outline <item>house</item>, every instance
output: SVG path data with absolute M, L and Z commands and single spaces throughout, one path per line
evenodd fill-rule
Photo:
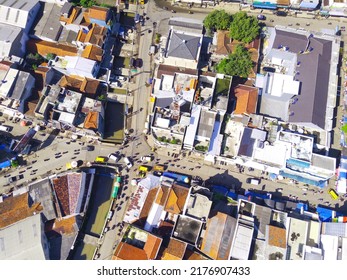
M 24 34 L 22 28 L 1 23 L 0 24 L 0 59 L 4 59 L 5 58 L 9 60 L 12 58 L 12 60 L 18 60 L 23 57 L 25 53 L 26 46 L 25 42 L 23 45 Z M 13 58 L 17 57 L 17 59 Z
M 58 217 L 59 218 L 72 215 L 76 215 L 82 213 L 84 213 L 88 204 L 88 200 L 84 199 L 85 196 L 89 197 L 91 190 L 90 185 L 87 185 L 86 182 L 87 175 L 85 172 L 79 173 L 75 173 L 71 172 L 58 177 L 52 179 L 52 186 L 54 191 L 53 195 L 55 200 L 55 205 Z
M 229 258 L 232 242 L 235 232 L 237 224 L 237 220 L 235 218 L 221 212 L 217 212 L 215 216 L 208 218 L 206 225 L 206 229 L 202 237 L 201 250 L 202 252 L 210 257 L 215 260 L 228 260 Z
M 70 216 L 60 219 L 55 219 L 48 221 L 45 225 L 45 233 L 47 237 L 49 244 L 49 254 L 51 260 L 67 260 L 69 256 L 71 249 L 75 243 L 77 236 L 82 225 L 82 216 Z
M 0 229 L 0 259 L 5 260 L 49 260 L 49 251 L 48 242 L 44 232 L 44 226 L 40 213 L 22 219 L 15 223 Z
M 27 72 L 19 71 L 16 80 L 12 93 L 10 98 L 16 102 L 13 106 L 15 106 L 19 112 L 24 113 L 24 108 L 26 104 L 27 100 L 30 96 L 35 85 L 35 80 L 33 76 L 29 73 Z
M 26 34 L 28 34 L 40 8 L 40 2 L 36 0 L 29 1 L 25 0 L 5 0 L 0 3 L 0 23 L 6 24 L 12 26 L 22 28 Z
M 245 85 L 238 85 L 234 90 L 234 95 L 236 99 L 236 103 L 235 108 L 233 112 L 234 115 L 239 115 L 256 113 L 257 107 L 258 94 L 258 90 L 257 88 Z
M 187 216 L 190 216 L 199 219 L 203 221 L 207 221 L 212 205 L 212 200 L 208 197 L 205 195 L 195 192 L 193 194 L 193 188 L 192 191 L 189 196 L 186 208 L 185 207 L 186 211 L 183 213 Z
M 137 228 L 131 225 L 129 225 L 126 230 L 112 257 L 112 260 L 152 260 L 156 259 L 162 242 L 161 238 L 143 230 Z
M 28 193 L 26 191 L 25 193 L 10 197 L 3 200 L 0 204 L 0 259 L 24 260 L 28 259 L 31 260 L 40 260 L 49 259 L 48 246 L 46 238 L 44 234 L 43 220 L 40 214 L 43 208 L 40 203 L 31 203 Z
M 41 4 L 40 11 L 38 12 L 37 19 L 32 28 L 30 33 L 30 37 L 34 39 L 40 39 L 46 41 L 53 42 L 57 42 L 63 29 L 63 27 L 59 20 L 60 13 L 61 11 L 61 7 L 54 3 L 40 2 Z
M 335 0 L 323 0 L 321 6 L 322 6 L 321 9 L 320 13 L 325 16 L 326 16 L 347 17 L 347 3 L 343 2 L 345 1 Z
M 102 102 L 89 98 L 85 98 L 82 102 L 79 117 L 82 120 L 84 116 L 84 122 L 76 126 L 83 129 L 83 135 L 87 134 L 96 136 L 103 137 L 104 132 L 105 112 L 104 106 Z M 82 133 L 80 131 L 76 133 Z
M 172 27 L 171 27 L 167 41 L 167 44 L 163 63 L 166 65 L 180 67 L 184 68 L 197 69 L 198 64 L 200 57 L 203 35 L 194 33 L 184 32 L 176 30 Z
M 268 104 L 269 98 L 268 94 L 262 95 L 261 106 L 260 113 L 272 116 L 291 123 L 300 124 L 316 129 L 331 131 L 334 114 L 334 108 L 336 104 L 337 84 L 337 69 L 340 43 L 340 39 L 334 35 L 322 34 L 305 31 L 289 31 L 280 27 L 269 28 L 269 43 L 268 48 L 264 50 L 265 56 L 263 66 L 268 67 L 262 69 L 271 70 L 270 74 L 266 74 L 274 86 L 271 99 L 274 103 Z M 269 92 L 267 88 L 269 83 L 264 83 L 262 87 L 265 93 Z M 272 113 L 266 107 L 277 108 Z M 287 116 L 283 116 L 282 112 L 288 112 Z M 290 77 L 282 75 L 289 75 Z
M 5 64 L 4 67 L 1 67 L 0 72 L 1 77 L 0 90 L 0 96 L 4 98 L 10 97 L 11 94 L 15 85 L 17 76 L 18 76 L 19 70 L 9 67 L 8 68 Z
M 52 65 L 54 67 L 59 71 L 66 75 L 72 75 L 84 77 L 92 79 L 97 77 L 99 70 L 99 64 L 95 61 L 83 57 L 75 56 L 67 56 L 63 57 L 59 57 L 59 59 L 58 60 L 53 62 Z
M 89 97 L 94 98 L 98 95 L 101 90 L 102 92 L 102 84 L 97 80 L 79 76 L 68 76 L 64 75 L 59 82 L 59 85 L 64 88 L 84 94 Z
M 179 240 L 183 241 L 192 245 L 200 247 L 201 243 L 200 236 L 203 224 L 203 222 L 194 218 L 188 216 L 182 215 L 178 215 L 173 231 L 173 237 L 174 237 Z
M 283 228 L 271 225 L 267 225 L 266 228 L 266 245 L 267 243 L 265 256 L 267 260 L 285 260 L 286 258 L 287 246 L 287 232 L 285 228 Z
M 164 250 L 162 255 L 161 260 L 182 260 L 185 254 L 187 246 L 187 243 L 181 241 L 171 237 L 167 246 Z
M 306 241 L 308 240 L 308 231 L 310 223 L 309 222 L 304 220 L 291 217 L 290 219 L 288 231 L 288 240 L 287 244 L 288 248 L 289 256 L 287 256 L 287 259 L 292 260 L 301 260 L 303 256 L 304 252 L 303 251 L 303 245 L 306 245 Z

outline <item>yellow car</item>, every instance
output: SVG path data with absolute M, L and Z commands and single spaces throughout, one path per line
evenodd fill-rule
M 328 192 L 333 200 L 337 200 L 339 196 L 335 190 L 331 188 L 328 190 Z
M 96 157 L 95 162 L 98 163 L 105 163 L 106 160 L 105 157 Z

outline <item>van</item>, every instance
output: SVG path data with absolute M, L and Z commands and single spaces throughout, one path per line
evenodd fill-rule
M 256 178 L 247 178 L 246 182 L 253 185 L 259 185 L 260 183 L 260 179 Z
M 118 162 L 120 159 L 119 155 L 115 154 L 109 154 L 108 157 L 110 159 L 114 161 L 114 162 Z
M 129 168 L 130 169 L 133 165 L 130 161 L 128 157 L 124 157 L 124 161 L 128 169 Z
M 337 193 L 334 189 L 330 188 L 328 191 L 328 192 L 333 200 L 337 200 L 338 198 L 339 197 Z
M 111 219 L 113 216 L 113 211 L 111 210 L 108 212 L 107 219 Z
M 143 161 L 151 162 L 152 161 L 152 157 L 150 156 L 142 156 L 141 159 L 141 161 L 145 162 Z
M 10 131 L 10 128 L 6 126 L 0 125 L 0 131 L 6 131 L 6 132 Z
M 98 163 L 105 163 L 105 161 L 106 161 L 104 157 L 99 157 L 101 156 L 97 157 L 96 156 L 95 162 Z

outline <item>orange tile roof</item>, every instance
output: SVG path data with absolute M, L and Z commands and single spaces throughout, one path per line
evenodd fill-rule
M 205 256 L 198 252 L 194 251 L 191 250 L 187 248 L 183 259 L 186 260 L 207 260 L 209 259 L 205 257 Z
M 139 219 L 143 219 L 147 218 L 152 205 L 156 197 L 157 192 L 159 188 L 152 188 L 148 193 L 145 201 L 140 214 L 139 217 Z
M 79 32 L 77 37 L 77 41 L 79 41 L 83 43 L 88 43 L 102 47 L 103 43 L 104 43 L 107 31 L 108 30 L 104 27 L 100 26 L 96 24 L 92 24 L 92 28 L 87 32 L 89 33 L 84 33 L 81 29 Z
M 88 18 L 99 19 L 97 20 L 102 20 L 106 21 L 107 19 L 107 15 L 109 10 L 110 9 L 101 7 L 94 6 L 89 8 L 88 8 L 85 13 L 85 14 Z
M 75 227 L 77 222 L 76 220 L 76 216 L 72 216 L 67 218 L 59 219 L 55 219 L 45 224 L 45 232 L 51 234 L 58 233 L 56 234 L 67 235 L 74 234 L 79 229 Z
M 286 229 L 277 227 L 276 226 L 268 225 L 268 244 L 274 246 L 282 248 L 286 248 Z
M 10 197 L 4 200 L 0 205 L 0 228 L 3 228 L 22 220 L 39 212 L 43 209 L 40 203 L 34 203 L 30 208 L 29 206 L 28 193 L 26 193 L 14 197 Z
M 189 191 L 189 189 L 185 187 L 178 185 L 174 184 L 171 189 L 166 203 L 164 208 L 167 212 L 175 214 L 179 214 L 182 213 Z
M 142 249 L 138 248 L 124 242 L 120 242 L 116 249 L 116 250 L 113 256 L 112 255 L 112 260 L 148 260 L 148 258 L 146 252 Z
M 164 251 L 163 256 L 161 259 L 164 260 L 182 260 L 186 251 L 187 243 L 184 242 L 171 237 L 169 243 L 167 247 Z
M 64 75 L 59 82 L 60 86 L 65 88 L 83 93 L 96 95 L 100 82 L 97 80 L 92 79 L 73 75 L 69 76 Z
M 63 44 L 49 42 L 41 40 L 29 40 L 27 44 L 27 52 L 30 53 L 39 53 L 40 55 L 45 57 L 48 53 L 57 54 L 55 55 L 62 56 L 77 56 L 77 48 L 72 46 L 68 46 Z
M 98 119 L 99 113 L 97 112 L 89 112 L 85 119 L 84 126 L 84 128 L 89 129 L 97 129 L 98 127 Z
M 217 32 L 217 47 L 215 53 L 219 55 L 229 55 L 232 51 L 232 47 L 231 45 L 232 39 L 230 38 L 229 31 L 225 31 L 219 30 Z
M 65 16 L 60 16 L 60 21 L 67 24 L 71 24 L 74 21 L 81 10 L 81 8 L 79 7 L 73 7 L 70 15 L 68 18 L 63 17 Z
M 233 113 L 236 114 L 242 114 L 246 113 L 247 114 L 256 113 L 256 109 L 258 96 L 258 90 L 257 88 L 243 85 L 239 85 L 234 89 L 235 97 L 237 98 L 236 107 Z
M 159 250 L 162 240 L 162 239 L 151 234 L 148 234 L 146 243 L 145 244 L 143 249 L 148 257 L 149 260 L 151 260 L 155 259 Z
M 160 204 L 158 205 L 164 206 L 166 202 L 169 195 L 170 189 L 169 187 L 165 186 L 161 185 L 163 186 L 160 186 L 155 203 Z
M 87 45 L 83 51 L 81 56 L 85 58 L 86 58 L 97 61 L 102 61 L 103 51 L 100 47 L 92 45 Z

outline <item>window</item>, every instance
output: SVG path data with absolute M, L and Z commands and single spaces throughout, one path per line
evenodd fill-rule
M 22 230 L 19 230 L 18 233 L 19 242 L 20 244 L 24 242 L 23 241 Z
M 10 8 L 8 8 L 6 16 L 6 21 L 8 21 L 10 12 Z
M 36 224 L 34 224 L 32 225 L 33 229 L 34 237 L 37 237 L 37 229 Z
M 18 9 L 17 12 L 15 20 L 15 21 L 17 24 L 18 20 L 20 12 Z
M 4 238 L 2 238 L 4 237 L 0 238 L 0 251 L 5 251 L 5 249 Z

